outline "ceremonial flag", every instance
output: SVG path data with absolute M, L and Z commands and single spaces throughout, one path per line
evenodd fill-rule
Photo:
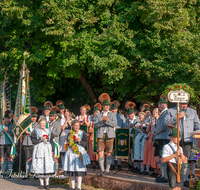
M 4 115 L 6 110 L 6 103 L 5 88 L 5 81 L 4 79 L 1 83 L 0 81 L 0 122 L 2 125 Z
M 22 69 L 20 73 L 20 77 L 19 82 L 17 95 L 15 108 L 14 117 L 13 130 L 12 130 L 15 136 L 17 141 L 18 141 L 22 134 L 32 125 L 31 116 L 30 94 L 29 83 L 29 71 L 26 66 L 25 61 L 22 66 Z

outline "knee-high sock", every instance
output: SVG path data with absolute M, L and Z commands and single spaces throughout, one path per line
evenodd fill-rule
M 142 173 L 144 170 L 144 166 L 143 162 L 140 162 L 141 168 Z
M 5 161 L 3 162 L 1 162 L 1 166 L 2 174 L 5 174 L 6 169 L 6 165 Z
M 150 165 L 146 165 L 146 172 L 150 173 L 149 172 Z
M 13 166 L 13 162 L 12 161 L 8 161 L 8 166 L 9 174 L 12 173 Z
M 71 176 L 70 179 L 71 181 L 72 189 L 75 189 L 75 176 Z
M 167 178 L 167 163 L 162 163 L 162 173 L 163 171 L 162 175 L 166 180 Z
M 111 157 L 107 157 L 106 164 L 106 170 L 108 173 L 112 162 L 112 155 Z
M 81 189 L 82 180 L 82 176 L 78 176 L 77 179 L 78 184 L 78 188 Z
M 5 170 L 5 172 L 8 168 L 8 160 L 6 156 L 4 163 L 5 161 L 5 167 L 6 165 Z
M 26 174 L 24 175 L 28 176 L 29 175 L 30 167 L 29 162 L 26 162 Z
M 115 159 L 114 161 L 115 157 L 114 154 L 113 156 L 112 154 L 112 165 L 115 165 Z
M 44 178 L 39 178 L 40 184 L 42 186 L 44 186 Z
M 45 186 L 49 185 L 49 178 L 45 178 Z
M 132 163 L 131 154 L 129 154 L 128 161 L 129 165 L 133 166 L 132 165 Z
M 191 174 L 195 175 L 195 170 L 196 162 L 192 162 L 191 165 Z
M 56 163 L 56 171 L 58 171 L 58 169 L 59 163 Z
M 99 164 L 101 171 L 104 171 L 104 157 L 98 159 L 99 163 Z
M 183 180 L 184 182 L 188 180 L 188 169 L 189 165 L 190 164 L 186 163 L 182 165 L 183 169 Z
M 159 161 L 157 162 L 159 169 L 160 167 L 161 173 L 162 178 L 164 176 L 162 166 L 161 161 Z
M 121 159 L 118 159 L 118 165 L 121 165 Z

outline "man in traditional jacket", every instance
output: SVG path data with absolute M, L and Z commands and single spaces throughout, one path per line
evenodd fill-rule
M 115 134 L 115 130 L 114 130 L 117 126 L 117 119 L 116 114 L 109 111 L 110 105 L 110 97 L 108 94 L 104 93 L 99 96 L 99 101 L 101 102 L 103 109 L 104 110 L 100 113 L 96 115 L 94 123 L 94 127 L 97 128 L 98 128 L 96 135 L 97 139 L 97 149 L 99 157 L 99 163 L 101 170 L 101 172 L 97 175 L 104 176 L 108 175 L 109 171 L 112 161 L 113 143 L 116 136 Z M 106 149 L 107 160 L 106 165 L 106 170 L 104 170 L 104 149 Z
M 26 173 L 24 178 L 22 179 L 24 180 L 28 178 L 31 167 L 32 161 L 33 145 L 31 138 L 31 133 L 32 133 L 34 129 L 38 128 L 40 126 L 37 124 L 37 120 L 38 114 L 37 116 L 38 110 L 36 107 L 31 107 L 32 119 L 31 117 L 32 122 L 31 126 L 25 131 L 25 136 L 23 140 L 23 144 L 25 153 L 26 167 Z
M 56 164 L 56 168 L 58 171 L 58 159 L 60 155 L 59 146 L 59 140 L 61 132 L 61 126 L 60 121 L 56 120 L 57 115 L 56 111 L 60 110 L 59 109 L 57 106 L 53 106 L 51 109 L 49 116 L 49 121 L 50 119 L 49 125 L 48 127 L 51 132 L 53 133 L 54 137 L 53 141 L 55 146 L 55 152 L 54 150 L 55 155 L 54 156 Z
M 14 143 L 14 136 L 12 130 L 12 125 L 10 121 L 10 118 L 8 114 L 5 114 L 3 121 L 3 125 L 0 126 L 0 148 L 1 166 L 3 178 L 5 175 L 6 168 L 10 169 L 9 170 L 9 177 L 12 172 L 13 165 L 13 161 L 12 157 L 14 156 L 14 151 L 12 150 L 16 147 L 13 147 Z M 8 168 L 7 166 L 5 162 L 5 161 L 6 157 L 8 161 Z
M 189 166 L 188 161 L 188 157 L 190 157 L 193 143 L 193 136 L 190 134 L 194 131 L 200 130 L 200 124 L 198 116 L 196 110 L 192 109 L 188 107 L 188 103 L 180 103 L 179 106 L 180 110 L 179 119 L 179 127 L 182 138 L 181 136 L 180 146 L 183 148 L 183 153 L 186 158 L 187 163 L 183 164 L 184 169 L 183 174 L 183 176 L 184 186 L 189 187 L 189 184 L 187 172 Z M 175 107 L 168 110 L 168 120 L 170 120 L 170 124 L 175 125 L 177 128 L 177 107 Z
M 120 103 L 116 100 L 115 99 L 112 103 L 111 107 L 111 111 L 116 114 L 117 120 L 117 127 L 120 128 L 124 128 L 125 124 L 125 119 L 124 115 L 123 115 L 119 113 L 118 112 L 119 106 L 120 108 Z M 113 157 L 112 164 L 110 169 L 113 170 L 115 169 L 114 160 L 114 151 L 113 153 Z M 118 159 L 118 170 L 121 170 L 121 159 Z M 114 144 L 114 149 L 115 149 L 115 145 Z M 115 144 L 117 142 L 113 143 Z
M 164 145 L 169 143 L 170 141 L 169 133 L 169 129 L 167 125 L 169 124 L 169 120 L 167 119 L 168 111 L 168 103 L 166 99 L 166 98 L 161 96 L 160 100 L 158 102 L 158 107 L 161 113 L 161 114 L 156 123 L 155 129 L 152 131 L 154 136 L 155 142 L 154 140 L 155 147 L 155 151 L 154 156 L 161 171 L 162 175 L 156 177 L 156 182 L 162 182 L 160 183 L 167 182 L 167 164 L 165 163 L 161 163 L 162 150 Z
M 49 116 L 51 109 L 53 106 L 52 102 L 48 101 L 47 100 L 44 104 L 44 116 L 45 114 L 47 125 L 49 122 Z

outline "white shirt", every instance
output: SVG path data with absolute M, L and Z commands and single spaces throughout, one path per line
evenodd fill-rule
M 167 110 L 169 109 L 167 108 L 165 108 L 162 112 L 161 110 L 161 114 Z
M 49 122 L 49 116 L 46 116 L 46 121 Z
M 108 110 L 106 113 L 102 111 L 103 115 L 103 116 L 107 116 L 110 111 Z M 104 129 L 104 133 L 107 133 L 106 128 Z
M 67 119 L 63 116 L 65 115 L 61 115 L 61 119 L 60 122 L 61 126 L 64 125 L 64 124 L 66 120 Z
M 162 158 L 170 156 L 174 154 L 175 151 L 176 153 L 177 149 L 177 144 L 175 144 L 171 142 L 169 143 L 171 146 L 171 147 L 167 144 L 163 146 L 162 154 Z M 169 162 L 173 163 L 177 163 L 177 159 L 175 158 L 171 158 L 173 159 L 169 160 Z M 183 154 L 183 150 L 179 145 L 179 147 Z M 172 151 L 174 150 L 174 152 Z M 173 147 L 173 150 L 172 149 Z

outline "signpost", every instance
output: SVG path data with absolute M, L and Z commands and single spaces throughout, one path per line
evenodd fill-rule
M 189 102 L 190 98 L 190 94 L 187 92 L 181 89 L 182 90 L 170 91 L 168 94 L 168 100 L 173 103 L 177 103 L 177 140 L 178 138 L 177 145 L 177 150 L 179 150 L 179 103 L 185 103 Z M 178 155 L 177 160 L 177 182 L 180 183 L 180 159 Z

